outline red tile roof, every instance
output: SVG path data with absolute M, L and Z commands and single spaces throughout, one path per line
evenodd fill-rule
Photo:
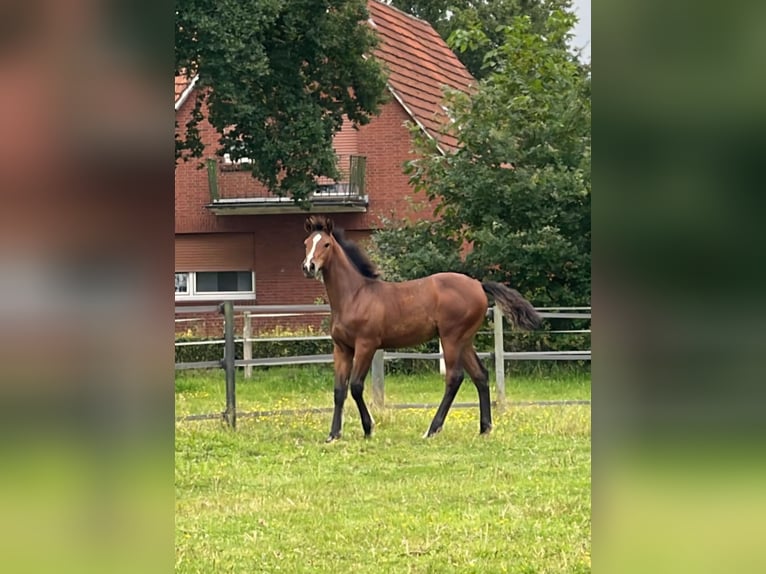
M 181 96 L 183 92 L 189 84 L 191 80 L 188 78 L 181 76 L 176 76 L 174 83 L 174 102 L 177 102 Z
M 456 138 L 448 132 L 449 120 L 442 106 L 444 86 L 467 92 L 471 90 L 476 81 L 429 23 L 414 17 L 377 0 L 368 0 L 368 8 L 372 25 L 381 40 L 374 55 L 384 62 L 389 72 L 389 87 L 397 99 L 416 123 L 437 141 L 442 151 L 453 151 L 457 144 Z M 178 75 L 175 79 L 175 104 L 179 99 L 192 80 Z
M 373 26 L 381 40 L 374 55 L 385 62 L 389 72 L 389 86 L 395 96 L 419 125 L 438 142 L 443 151 L 455 150 L 457 139 L 445 131 L 450 121 L 442 107 L 443 90 L 445 86 L 466 92 L 471 90 L 476 81 L 429 23 L 416 18 L 377 0 L 369 0 L 368 6 Z
M 198 78 L 197 76 L 190 78 L 185 75 L 180 75 L 175 77 L 174 82 L 174 96 L 175 108 L 177 111 L 187 98 Z

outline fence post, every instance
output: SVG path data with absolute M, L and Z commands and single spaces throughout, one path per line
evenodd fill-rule
M 372 363 L 371 370 L 373 397 L 372 404 L 378 408 L 384 407 L 384 351 L 380 349 L 375 352 Z
M 244 312 L 243 333 L 243 356 L 244 360 L 252 360 L 252 341 L 250 340 L 251 336 L 251 312 Z M 252 377 L 252 365 L 246 365 L 244 368 L 244 378 L 248 379 Z
M 233 303 L 230 301 L 226 301 L 221 306 L 224 316 L 224 355 L 222 363 L 225 370 L 226 388 L 226 409 L 222 415 L 232 429 L 236 429 L 236 408 L 235 385 L 235 353 L 234 330 L 234 322 Z
M 494 343 L 495 380 L 496 384 L 497 402 L 500 409 L 504 409 L 506 400 L 505 393 L 504 353 L 503 326 L 503 316 L 499 307 L 496 304 L 493 309 Z

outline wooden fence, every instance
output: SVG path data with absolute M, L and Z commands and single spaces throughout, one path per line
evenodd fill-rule
M 198 314 L 218 312 L 224 315 L 224 338 L 220 340 L 189 342 L 177 342 L 175 345 L 224 344 L 222 360 L 211 361 L 175 363 L 176 370 L 192 369 L 223 368 L 226 376 L 226 409 L 221 415 L 232 428 L 236 428 L 236 367 L 244 367 L 244 378 L 252 377 L 252 367 L 297 364 L 333 363 L 333 354 L 306 355 L 283 357 L 252 358 L 252 343 L 266 340 L 291 340 L 330 339 L 330 336 L 317 336 L 270 338 L 253 338 L 251 332 L 251 319 L 253 315 L 265 315 L 283 317 L 311 314 L 330 314 L 329 305 L 261 305 L 257 306 L 237 305 L 229 301 L 216 306 L 188 306 L 176 308 L 176 314 Z M 493 322 L 494 351 L 477 353 L 480 359 L 490 358 L 494 362 L 495 370 L 496 400 L 498 404 L 506 404 L 504 361 L 520 360 L 591 361 L 591 350 L 510 352 L 504 350 L 504 320 L 498 306 L 488 309 L 488 316 Z M 371 368 L 373 404 L 381 408 L 385 403 L 385 387 L 384 364 L 386 360 L 408 359 L 425 360 L 442 360 L 442 353 L 393 352 L 380 350 L 375 353 Z M 591 319 L 591 307 L 538 308 L 542 318 L 575 319 Z M 243 335 L 241 339 L 235 339 L 234 328 L 234 311 L 244 312 Z M 235 344 L 240 340 L 243 344 L 243 360 L 235 360 Z M 588 333 L 590 329 L 563 332 Z M 196 418 L 210 418 L 207 414 Z M 408 405 L 395 405 L 400 408 Z

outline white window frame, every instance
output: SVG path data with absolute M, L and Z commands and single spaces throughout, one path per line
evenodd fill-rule
M 235 166 L 239 165 L 252 164 L 253 162 L 251 158 L 245 157 L 241 158 L 237 160 L 231 160 L 231 154 L 225 153 L 223 156 L 223 161 L 224 165 Z
M 256 296 L 255 293 L 255 272 L 250 270 L 226 270 L 213 272 L 251 272 L 252 291 L 240 291 L 206 292 L 198 293 L 196 287 L 196 277 L 197 271 L 175 271 L 176 274 L 188 274 L 187 283 L 188 293 L 175 293 L 175 302 L 192 301 L 202 301 L 241 300 L 254 300 Z

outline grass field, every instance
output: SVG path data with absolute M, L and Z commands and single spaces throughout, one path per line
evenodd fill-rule
M 590 406 L 520 407 L 494 414 L 495 429 L 490 436 L 478 436 L 478 408 L 451 410 L 442 433 L 427 441 L 421 438 L 433 415 L 433 409 L 372 411 L 377 423 L 372 439 L 365 441 L 353 401 L 348 400 L 342 441 L 327 445 L 322 443 L 329 429 L 330 413 L 241 418 L 236 433 L 216 421 L 176 422 L 176 572 L 357 572 L 458 572 L 567 573 L 590 572 Z M 330 406 L 332 402 L 332 372 L 323 366 L 259 370 L 251 381 L 238 380 L 238 406 L 241 411 Z M 224 406 L 223 375 L 215 370 L 203 374 L 183 372 L 176 377 L 176 414 L 221 412 Z M 590 398 L 590 377 L 572 375 L 515 377 L 506 383 L 509 400 Z M 386 376 L 387 403 L 438 402 L 444 385 L 438 375 L 412 377 Z M 467 380 L 456 401 L 476 401 L 476 391 Z

